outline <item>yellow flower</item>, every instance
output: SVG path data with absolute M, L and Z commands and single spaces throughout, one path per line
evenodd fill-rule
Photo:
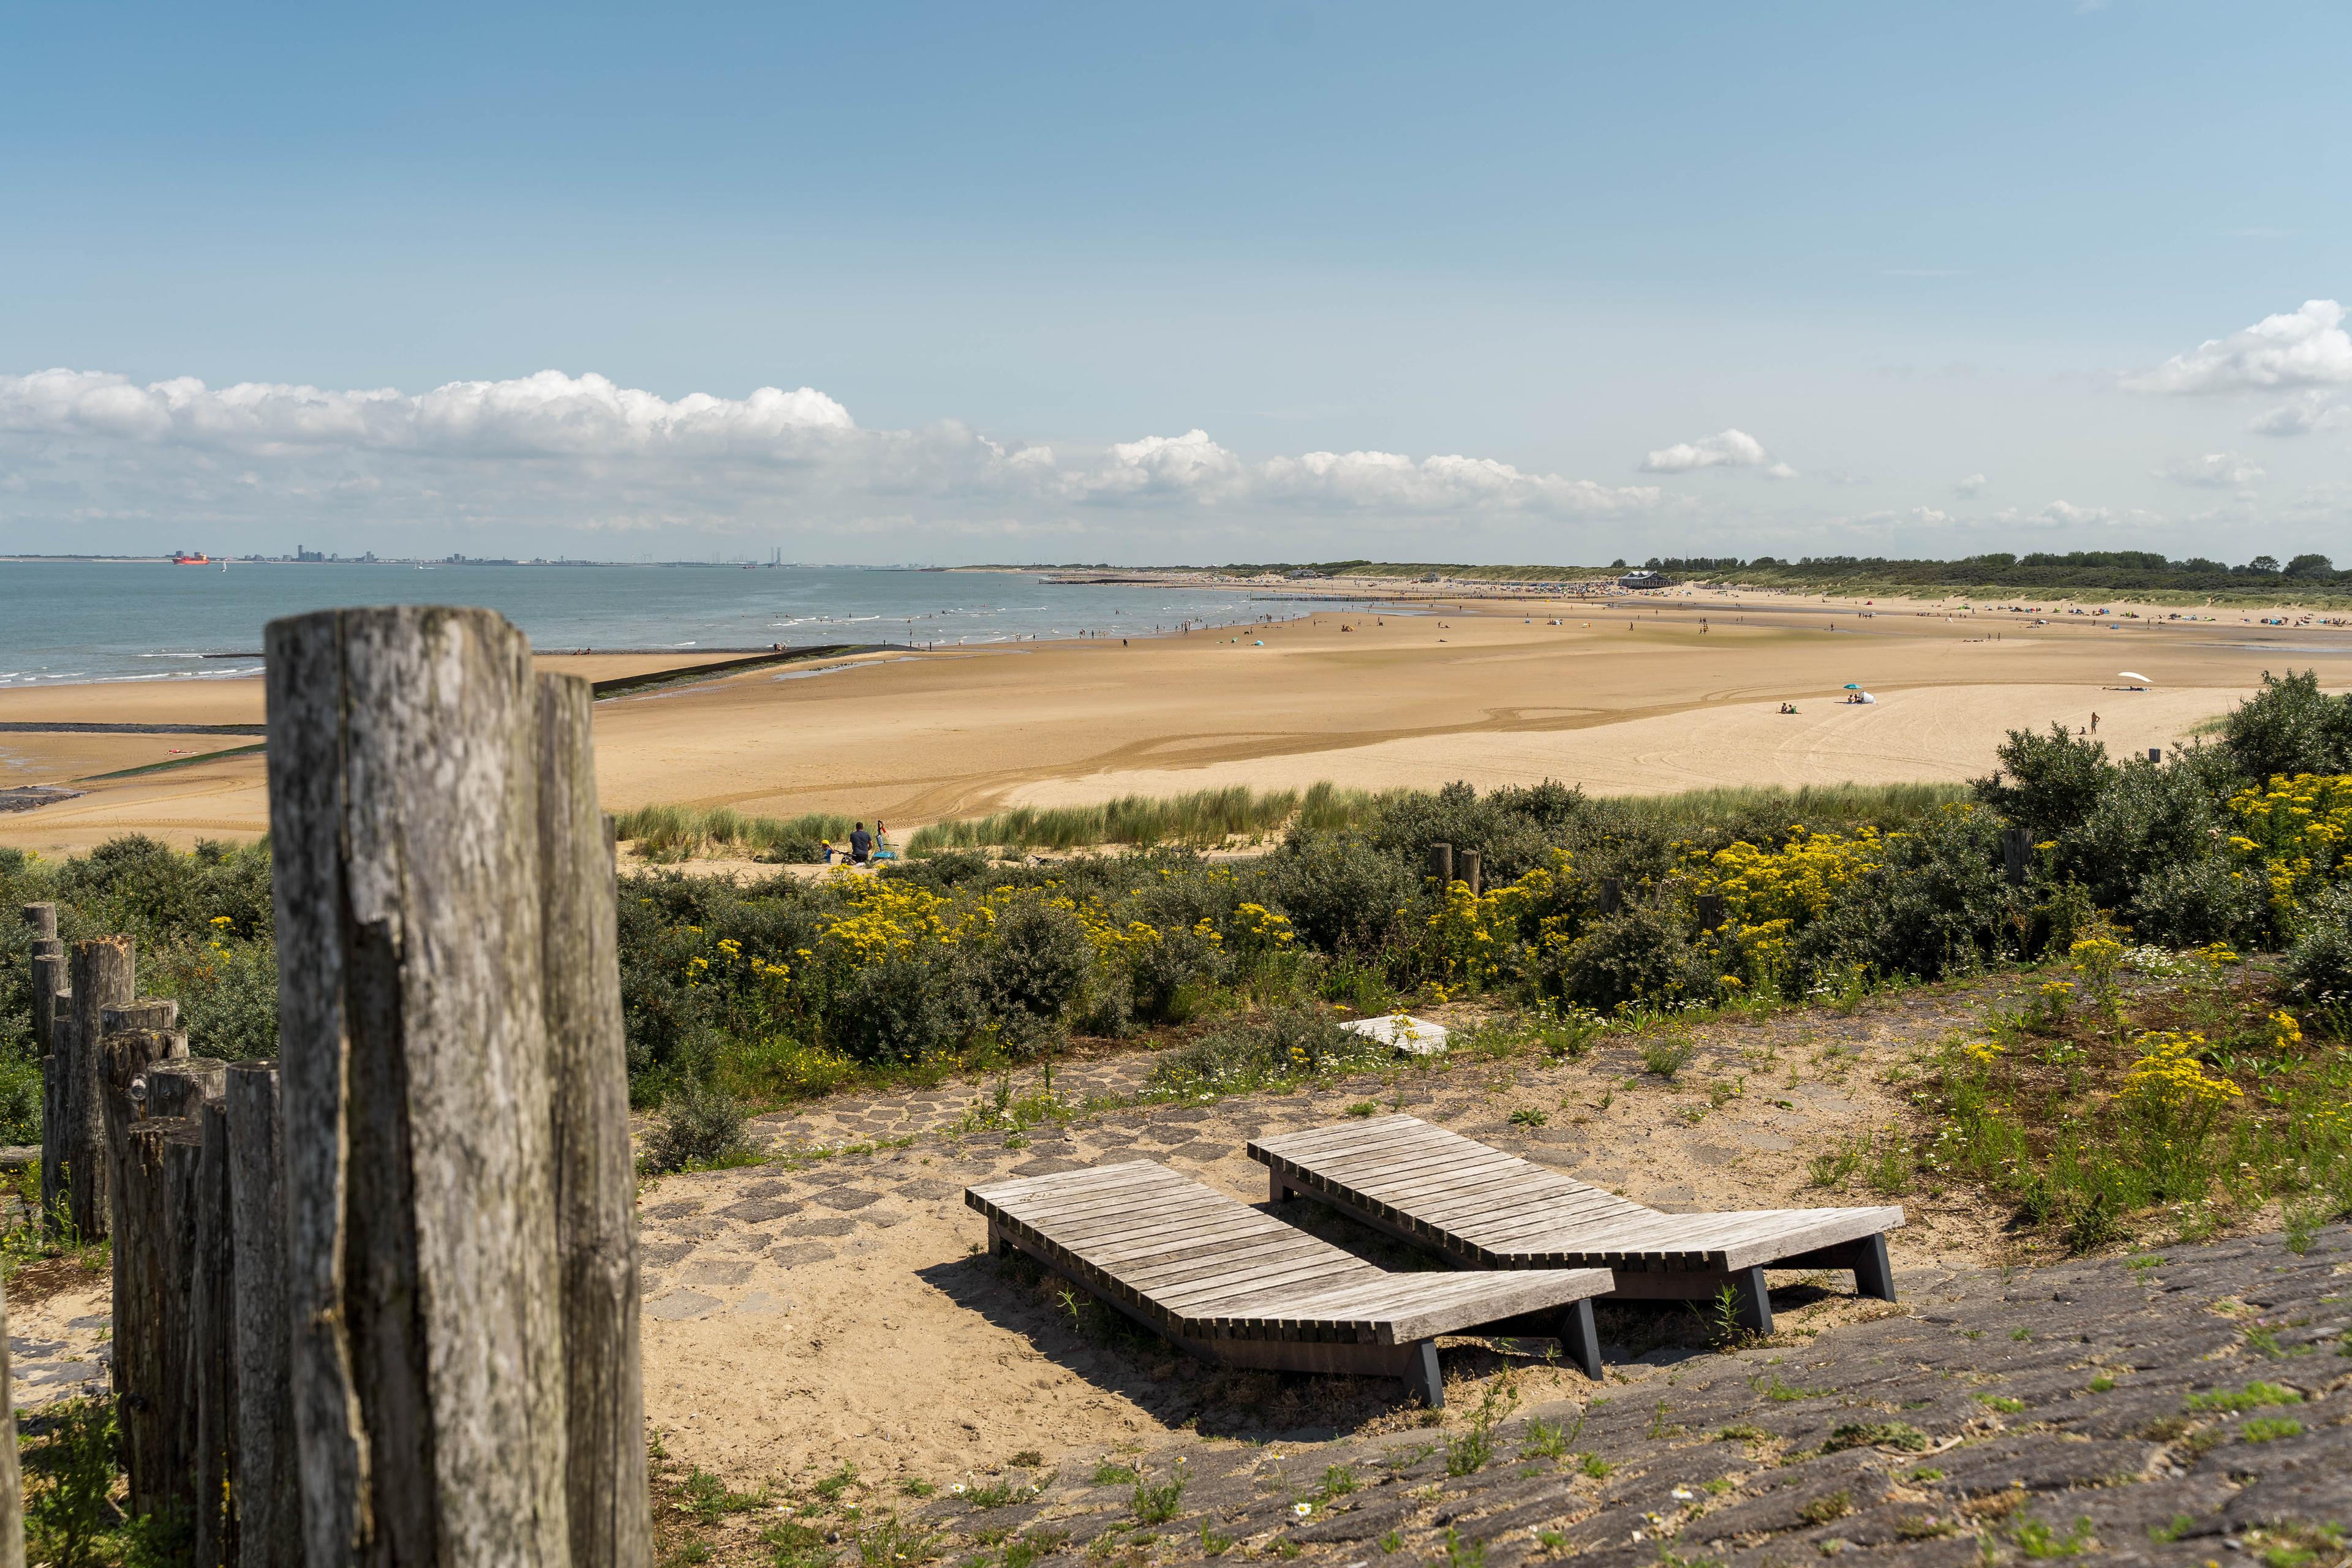
M 2175 1113 L 2223 1106 L 2242 1097 L 2242 1090 L 2230 1079 L 2209 1074 L 2196 1054 L 2207 1044 L 2200 1034 L 2167 1031 L 2144 1034 L 2138 1043 L 2144 1053 L 2126 1075 L 2118 1094 L 2121 1099 L 2148 1110 Z

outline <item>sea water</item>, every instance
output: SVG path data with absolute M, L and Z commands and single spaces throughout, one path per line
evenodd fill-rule
M 238 677 L 257 672 L 265 624 L 277 617 L 328 607 L 398 604 L 440 604 L 496 608 L 545 650 L 726 651 L 847 643 L 950 647 L 1078 636 L 1141 637 L 1298 614 L 1303 606 L 1235 590 L 1049 584 L 1037 573 L 959 573 L 855 568 L 639 566 L 310 563 L 184 566 L 161 563 L 0 563 L 0 688 L 75 681 Z

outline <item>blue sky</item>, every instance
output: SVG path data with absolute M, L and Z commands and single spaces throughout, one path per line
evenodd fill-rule
M 2343 84 L 2352 8 L 2112 4 L 1395 8 L 1299 3 L 1186 7 L 49 8 L 15 17 L 0 86 L 0 549 L 335 546 L 409 552 L 757 553 L 814 559 L 1220 559 L 1348 555 L 1571 561 L 1647 554 L 2143 547 L 2230 555 L 2331 547 L 2352 510 L 2352 343 L 2326 303 L 2350 297 L 2352 138 Z

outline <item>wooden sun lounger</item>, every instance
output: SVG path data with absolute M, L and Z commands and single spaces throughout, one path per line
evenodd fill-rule
M 1539 1269 L 1510 1276 L 1391 1272 L 1150 1161 L 1138 1161 L 968 1188 L 965 1201 L 988 1218 L 992 1252 L 1023 1251 L 1179 1346 L 1205 1359 L 1242 1367 L 1401 1377 L 1434 1409 L 1444 1402 L 1434 1337 L 1536 1312 L 1559 1311 L 1559 1332 L 1568 1353 L 1594 1380 L 1601 1375 L 1590 1299 L 1612 1289 L 1606 1268 Z
M 1405 1115 L 1391 1115 L 1252 1142 L 1247 1152 L 1269 1168 L 1271 1197 L 1277 1203 L 1293 1192 L 1315 1197 L 1378 1227 L 1433 1248 L 1472 1269 L 1607 1267 L 1616 1273 L 1615 1298 L 1711 1300 L 1728 1284 L 1738 1296 L 1743 1323 L 1761 1333 L 1772 1331 L 1765 1268 L 1852 1269 L 1858 1293 L 1893 1301 L 1895 1293 L 1884 1233 L 1905 1223 L 1900 1206 L 1664 1214 Z

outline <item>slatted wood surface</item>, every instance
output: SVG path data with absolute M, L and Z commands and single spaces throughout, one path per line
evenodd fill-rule
M 1540 1269 L 1511 1274 L 1390 1273 L 1255 1208 L 1150 1162 L 1138 1161 L 969 1188 L 966 1202 L 1027 1250 L 1172 1337 L 1402 1345 L 1606 1293 L 1614 1282 L 1605 1268 Z
M 1249 1144 L 1249 1154 L 1298 1191 L 1327 1195 L 1478 1268 L 1515 1269 L 1594 1266 L 1620 1268 L 1737 1270 L 1879 1235 L 1905 1223 L 1899 1205 L 1666 1215 L 1406 1115 L 1391 1115 L 1265 1139 Z

